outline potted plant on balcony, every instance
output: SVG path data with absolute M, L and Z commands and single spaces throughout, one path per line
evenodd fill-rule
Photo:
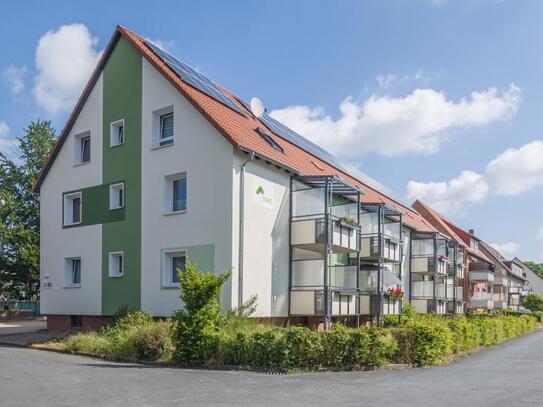
M 405 294 L 404 291 L 399 288 L 391 288 L 387 289 L 387 295 L 392 299 L 399 299 L 403 298 L 404 294 Z
M 347 216 L 343 216 L 339 218 L 339 221 L 350 225 L 356 225 L 356 221 L 351 217 Z

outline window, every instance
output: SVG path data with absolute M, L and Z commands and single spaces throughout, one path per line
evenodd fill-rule
M 173 119 L 174 119 L 173 113 L 169 113 L 161 116 L 160 119 L 160 140 L 159 145 L 162 146 L 173 143 L 174 131 L 174 123 Z
M 124 272 L 124 252 L 110 252 L 109 255 L 109 277 L 119 277 L 123 276 Z
M 120 145 L 124 143 L 124 132 L 125 128 L 124 123 L 124 119 L 111 123 L 110 128 L 110 146 L 115 146 Z
M 263 140 L 271 146 L 271 147 L 280 152 L 283 152 L 283 148 L 274 140 L 270 133 L 260 127 L 256 129 L 257 132 Z M 317 164 L 313 162 L 315 166 L 319 167 L 317 165 Z
M 72 225 L 81 224 L 82 207 L 81 192 L 77 192 L 64 195 L 63 209 L 64 215 L 64 226 Z
M 165 177 L 165 213 L 169 214 L 182 212 L 186 211 L 187 205 L 187 184 L 186 173 L 176 174 Z
M 186 265 L 186 252 L 182 250 L 177 251 L 173 251 L 165 252 L 163 259 L 162 282 L 163 287 L 179 287 L 179 281 L 178 270 L 183 269 Z
M 65 288 L 76 288 L 81 286 L 81 258 L 66 258 L 65 261 Z
M 173 145 L 175 133 L 174 116 L 173 106 L 168 106 L 153 112 L 153 128 L 152 147 L 155 148 L 163 147 Z
M 82 323 L 82 316 L 80 315 L 71 315 L 70 318 L 70 325 L 72 329 L 81 329 L 83 324 Z
M 110 185 L 110 192 L 109 196 L 110 202 L 109 206 L 110 210 L 118 209 L 124 207 L 124 183 L 119 183 Z
M 90 162 L 91 156 L 91 143 L 90 134 L 91 133 L 87 132 L 74 136 L 74 165 L 78 165 L 83 164 Z

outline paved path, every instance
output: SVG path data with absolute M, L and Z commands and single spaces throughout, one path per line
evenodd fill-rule
M 0 320 L 0 336 L 6 335 L 26 333 L 31 333 L 46 329 L 46 321 L 43 319 L 38 319 L 36 320 Z
M 284 376 L 273 376 L 243 372 L 191 370 L 149 367 L 137 365 L 109 363 L 83 357 L 17 348 L 0 347 L 0 403 L 1 407 L 16 406 L 201 406 L 214 405 L 257 406 L 261 405 L 278 406 L 318 405 L 335 406 L 353 405 L 360 406 L 402 406 L 431 407 L 464 406 L 468 407 L 543 406 L 543 388 L 540 381 L 543 376 L 543 331 L 536 332 L 444 367 L 395 371 L 303 374 Z

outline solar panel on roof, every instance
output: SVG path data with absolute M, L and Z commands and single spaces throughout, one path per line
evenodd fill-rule
M 341 165 L 333 155 L 300 135 L 267 114 L 264 114 L 260 119 L 271 131 L 286 139 L 301 148 L 328 163 L 345 172 L 347 172 L 345 168 Z
M 209 79 L 195 70 L 153 44 L 149 41 L 145 41 L 148 47 L 149 47 L 172 69 L 179 75 L 182 80 L 213 98 L 243 115 L 247 114 L 214 83 Z

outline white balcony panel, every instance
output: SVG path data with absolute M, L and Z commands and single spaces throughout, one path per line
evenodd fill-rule
M 315 293 L 312 291 L 293 291 L 290 293 L 291 303 L 291 313 L 295 315 L 315 315 Z
M 308 260 L 306 261 L 292 261 L 292 287 L 324 287 L 324 260 Z
M 494 282 L 495 277 L 493 273 L 486 271 L 470 271 L 469 275 L 470 281 L 479 282 Z
M 415 272 L 424 273 L 429 272 L 429 269 L 428 258 L 424 257 L 419 257 L 421 258 L 412 258 L 411 263 L 411 272 Z
M 412 285 L 411 295 L 414 297 L 433 297 L 434 293 L 434 283 L 431 281 L 423 281 L 421 282 L 413 282 Z

